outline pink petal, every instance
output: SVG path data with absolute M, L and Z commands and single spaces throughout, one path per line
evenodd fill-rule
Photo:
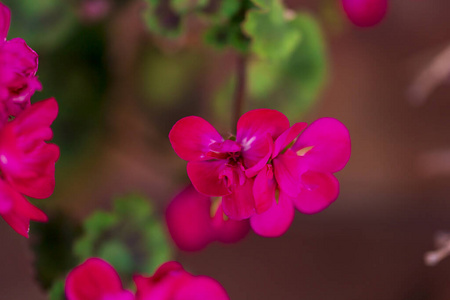
M 190 179 L 195 188 L 201 193 L 211 196 L 222 196 L 231 193 L 227 186 L 226 178 L 223 177 L 223 174 L 228 166 L 226 166 L 227 160 L 212 160 L 210 161 L 192 161 L 187 164 L 187 172 Z
M 385 16 L 387 12 L 388 8 L 388 0 L 342 0 L 342 6 L 349 19 L 356 25 L 362 27 L 368 27 L 373 26 L 379 23 Z
M 176 293 L 172 300 L 228 300 L 230 299 L 227 293 L 223 287 L 215 280 L 209 277 L 203 276 L 194 276 L 191 280 L 187 281 L 177 289 Z
M 294 197 L 300 192 L 301 186 L 301 174 L 306 171 L 306 166 L 303 160 L 303 157 L 300 157 L 294 153 L 290 148 L 286 152 L 276 157 L 273 161 L 275 177 L 281 191 L 282 191 L 289 195 L 289 196 Z
M 183 159 L 187 161 L 194 161 L 207 159 L 206 154 L 209 150 L 209 146 L 214 143 L 220 142 L 224 141 L 222 137 L 210 123 L 200 117 L 190 116 L 180 120 L 174 125 L 169 134 L 169 138 L 173 148 L 178 155 Z
M 216 240 L 225 243 L 235 243 L 239 241 L 245 237 L 248 233 L 250 228 L 248 220 L 242 220 L 238 221 L 223 217 L 225 216 L 223 211 L 222 204 L 220 204 L 212 221 L 212 226 Z
M 174 198 L 167 208 L 166 213 L 166 220 L 169 233 L 176 244 L 181 250 L 188 251 L 197 251 L 202 249 L 208 245 L 213 239 L 213 231 L 211 225 L 212 218 L 210 214 L 211 198 L 199 193 L 192 185 L 190 185 L 186 188 Z
M 293 199 L 294 204 L 299 211 L 306 214 L 312 214 L 320 212 L 326 208 L 337 199 L 339 192 L 339 182 L 332 174 L 309 171 L 302 175 L 302 181 L 305 187 L 301 191 L 298 196 Z
M 31 220 L 42 222 L 46 222 L 48 219 L 46 215 L 40 210 L 28 202 L 28 200 L 9 186 L 9 185 L 2 180 L 0 180 L 0 198 L 6 201 L 9 201 L 13 204 L 7 212 L 2 212 L 1 214 L 4 219 L 15 231 L 24 236 L 28 237 L 30 219 Z
M 66 297 L 70 300 L 92 300 L 115 299 L 119 300 L 126 299 L 130 299 L 129 294 L 123 289 L 121 281 L 118 274 L 112 266 L 103 260 L 96 258 L 91 258 L 72 270 L 67 276 L 65 288 Z
M 332 118 L 322 118 L 312 123 L 300 136 L 292 148 L 293 151 L 298 152 L 303 150 L 301 149 L 308 149 L 307 154 L 302 154 L 304 157 L 309 169 L 316 171 L 333 173 L 339 171 L 345 166 L 349 159 L 351 151 L 351 142 L 348 130 L 340 121 Z M 310 149 L 307 147 L 313 147 Z
M 2 3 L 0 3 L 0 39 L 4 41 L 6 40 L 7 35 L 10 25 L 10 11 L 8 7 Z
M 222 205 L 224 212 L 230 219 L 239 220 L 246 219 L 255 213 L 255 203 L 253 193 L 253 179 L 246 179 L 243 184 L 237 183 L 232 186 L 232 193 L 228 195 L 223 196 Z
M 244 162 L 244 165 L 251 165 L 252 167 L 245 169 L 245 175 L 250 178 L 256 176 L 261 169 L 266 165 L 272 154 L 273 146 L 273 141 L 270 135 L 268 133 L 265 140 L 255 144 L 251 151 L 247 151 L 242 153 L 243 158 Z
M 16 120 L 19 133 L 28 133 L 39 132 L 40 129 L 44 127 L 49 127 L 56 118 L 58 111 L 58 104 L 54 98 L 50 98 L 35 103 L 26 110 L 19 115 L 14 121 Z
M 38 56 L 36 52 L 29 47 L 23 39 L 19 38 L 14 38 L 4 43 L 0 56 L 0 60 L 3 64 L 7 60 L 8 66 L 12 67 L 21 74 L 28 77 L 28 76 L 32 75 L 34 76 L 37 71 L 38 67 Z
M 274 148 L 272 156 L 272 158 L 274 158 L 292 142 L 293 142 L 296 137 L 306 128 L 307 124 L 307 123 L 303 122 L 301 123 L 297 123 L 292 126 L 276 139 Z
M 237 131 L 236 140 L 242 147 L 242 156 L 244 159 L 244 165 L 246 169 L 251 168 L 266 157 L 268 152 L 270 151 L 267 144 L 267 136 L 269 135 L 273 141 L 286 130 L 289 128 L 289 121 L 285 115 L 275 110 L 267 109 L 257 109 L 245 113 L 239 120 L 237 126 Z
M 258 234 L 262 236 L 269 237 L 277 237 L 283 235 L 288 229 L 292 223 L 295 213 L 294 207 L 291 199 L 284 193 L 280 193 L 278 204 L 273 198 L 273 204 L 271 208 L 264 213 L 255 215 L 250 218 L 250 223 L 253 230 Z
M 266 165 L 258 174 L 255 179 L 253 190 L 254 197 L 255 201 L 256 213 L 260 214 L 269 209 L 272 205 L 275 194 L 276 187 L 277 187 L 273 172 L 273 169 L 271 165 Z

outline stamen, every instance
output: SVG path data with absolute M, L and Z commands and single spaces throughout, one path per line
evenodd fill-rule
M 315 147 L 313 146 L 308 146 L 310 147 L 306 147 L 301 149 L 296 152 L 297 155 L 299 156 L 303 156 L 312 149 Z

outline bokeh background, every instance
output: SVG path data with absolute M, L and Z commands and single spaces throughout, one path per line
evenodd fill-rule
M 449 69 L 443 78 L 426 77 L 436 83 L 425 98 L 418 94 L 424 81 L 416 80 L 450 44 L 450 3 L 446 0 L 420 0 L 391 1 L 388 15 L 378 26 L 364 29 L 353 26 L 340 11 L 338 0 L 289 0 L 285 5 L 296 11 L 307 11 L 316 17 L 323 31 L 327 60 L 327 79 L 314 101 L 299 112 L 297 120 L 311 121 L 326 116 L 338 118 L 349 128 L 352 139 L 352 156 L 346 168 L 337 175 L 342 187 L 339 199 L 322 213 L 309 216 L 298 213 L 289 231 L 280 238 L 270 239 L 251 233 L 243 240 L 233 245 L 213 244 L 202 251 L 193 253 L 183 252 L 172 247 L 174 257 L 193 273 L 212 276 L 224 285 L 233 300 L 256 299 L 317 300 L 321 299 L 450 300 L 450 258 L 433 267 L 424 266 L 423 254 L 434 248 L 434 235 L 439 230 L 450 230 L 450 102 Z M 172 151 L 167 135 L 172 125 L 184 115 L 201 115 L 226 133 L 231 130 L 230 110 L 223 103 L 236 62 L 237 52 L 228 48 L 219 50 L 204 42 L 203 35 L 206 24 L 194 17 L 186 21 L 186 32 L 174 39 L 149 30 L 142 15 L 143 3 L 139 1 L 56 1 L 13 0 L 4 2 L 12 9 L 12 25 L 9 38 L 20 36 L 40 55 L 39 77 L 45 89 L 33 97 L 33 102 L 53 95 L 59 102 L 60 114 L 53 126 L 55 141 L 61 148 L 61 157 L 57 164 L 57 187 L 51 199 L 32 202 L 52 216 L 57 212 L 78 223 L 98 209 L 111 209 L 111 199 L 133 191 L 148 197 L 161 219 L 167 202 L 188 182 L 184 162 Z M 37 259 L 30 246 L 39 244 L 39 226 L 32 225 L 30 241 L 21 237 L 2 221 L 0 228 L 0 298 L 10 300 L 47 299 L 45 292 L 35 279 L 34 263 Z M 60 251 L 71 251 L 57 246 L 62 236 L 56 233 L 49 245 Z M 285 100 L 275 97 L 270 100 L 274 108 Z M 437 64 L 443 68 L 450 65 L 448 59 Z M 67 235 L 76 230 L 67 225 Z M 58 254 L 54 255 L 54 263 L 58 264 Z M 167 18 L 168 27 L 174 19 Z

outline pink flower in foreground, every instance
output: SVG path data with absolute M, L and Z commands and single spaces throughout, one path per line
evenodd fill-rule
M 215 198 L 213 202 L 211 197 L 201 194 L 191 185 L 189 185 L 173 199 L 167 208 L 166 213 L 166 220 L 168 228 L 172 238 L 176 244 L 181 250 L 190 251 L 197 251 L 203 249 L 210 243 L 216 241 L 227 243 L 234 243 L 242 239 L 249 232 L 249 224 L 247 220 L 238 221 L 229 219 L 224 216 L 220 198 Z
M 387 12 L 388 6 L 388 0 L 342 0 L 342 6 L 349 19 L 356 25 L 362 27 L 368 27 L 373 26 L 379 23 L 385 16 Z
M 57 145 L 45 143 L 54 136 L 50 127 L 59 112 L 56 100 L 52 98 L 35 103 L 23 111 L 18 117 L 4 125 L 0 130 L 0 171 L 2 175 L 0 179 L 0 214 L 9 225 L 21 235 L 28 237 L 29 224 L 30 220 L 45 222 L 47 218 L 44 213 L 29 203 L 23 195 L 40 199 L 49 197 L 53 192 L 55 184 L 55 163 L 59 156 L 59 149 Z
M 67 277 L 65 287 L 66 296 L 68 300 L 133 300 L 134 298 L 133 294 L 123 288 L 120 277 L 113 267 L 103 260 L 96 258 L 90 258 L 83 263 L 72 270 Z
M 219 283 L 210 277 L 202 276 L 194 276 L 184 270 L 180 264 L 176 262 L 168 262 L 160 266 L 153 276 L 149 277 L 145 277 L 141 275 L 137 275 L 133 278 L 137 287 L 136 295 L 123 288 L 120 277 L 111 265 L 99 258 L 90 258 L 70 272 L 67 277 L 65 285 L 65 293 L 68 300 L 176 300 L 204 300 L 208 299 L 221 300 L 229 300 L 227 293 Z
M 320 212 L 336 200 L 339 192 L 339 183 L 333 174 L 343 168 L 349 160 L 351 150 L 350 137 L 347 128 L 336 119 L 328 118 L 322 118 L 313 123 L 299 136 L 302 130 L 306 128 L 306 123 L 297 123 L 281 135 L 275 142 L 272 161 L 263 168 L 256 177 L 254 188 L 255 198 L 269 198 L 273 206 L 264 213 L 253 216 L 250 221 L 252 227 L 256 233 L 265 236 L 280 236 L 288 229 L 294 218 L 294 206 L 301 212 L 309 214 Z
M 36 90 L 40 90 L 42 87 L 36 76 L 38 65 L 38 56 L 26 43 L 23 39 L 17 38 L 7 41 L 6 38 L 10 24 L 10 10 L 4 4 L 0 3 L 0 124 L 6 122 L 9 116 L 16 116 L 24 109 L 30 105 L 30 98 Z
M 188 175 L 196 189 L 203 194 L 211 196 L 223 196 L 222 206 L 226 215 L 232 219 L 239 220 L 248 218 L 256 213 L 261 213 L 271 207 L 265 203 L 259 203 L 253 196 L 253 177 L 264 167 L 271 156 L 273 141 L 277 137 L 289 127 L 289 121 L 283 114 L 277 111 L 268 109 L 257 109 L 244 114 L 239 120 L 237 126 L 237 134 L 226 140 L 216 131 L 212 125 L 202 118 L 193 116 L 183 118 L 176 123 L 169 134 L 169 138 L 176 153 L 183 159 L 188 161 L 187 169 Z
M 211 299 L 218 300 L 229 300 L 227 293 L 223 287 L 215 280 L 206 276 L 194 276 L 184 270 L 182 266 L 176 262 L 168 262 L 159 267 L 159 268 L 152 277 L 146 277 L 139 275 L 134 278 L 137 287 L 136 300 L 207 300 Z

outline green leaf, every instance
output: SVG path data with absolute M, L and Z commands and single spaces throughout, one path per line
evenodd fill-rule
M 57 280 L 53 285 L 49 292 L 49 300 L 64 300 L 66 299 L 64 290 L 65 286 L 65 281 L 63 280 Z
M 8 35 L 8 39 L 15 37 L 22 37 L 33 49 L 40 48 L 54 48 L 66 40 L 66 39 L 75 28 L 78 23 L 77 17 L 74 12 L 74 8 L 70 1 L 48 0 L 37 1 L 33 0 L 23 0 L 19 1 L 13 0 L 6 0 L 2 2 L 11 9 L 12 14 L 10 31 Z
M 263 59 L 269 59 L 275 61 L 284 59 L 292 53 L 301 40 L 301 32 L 290 18 L 286 16 L 285 8 L 280 0 L 252 0 L 259 8 L 250 10 L 244 23 L 243 28 L 245 32 L 251 39 L 251 51 Z
M 132 195 L 115 200 L 114 207 L 112 212 L 96 212 L 87 219 L 84 224 L 84 234 L 75 244 L 74 251 L 81 262 L 90 257 L 99 257 L 111 263 L 126 282 L 131 282 L 132 275 L 136 273 L 144 273 L 151 274 L 161 264 L 171 259 L 171 252 L 166 236 L 164 228 L 154 212 L 148 200 L 138 195 Z
M 296 29 L 302 36 L 301 40 L 292 51 L 290 55 L 281 60 L 269 60 L 257 59 L 252 62 L 249 69 L 249 88 L 251 97 L 254 101 L 254 105 L 275 108 L 281 110 L 294 120 L 298 119 L 313 102 L 318 96 L 326 80 L 327 69 L 327 65 L 325 45 L 320 27 L 316 20 L 311 16 L 307 14 L 298 14 L 291 22 L 292 27 Z
M 208 4 L 209 0 L 171 0 L 170 3 L 173 10 L 179 14 L 183 15 L 203 8 Z

